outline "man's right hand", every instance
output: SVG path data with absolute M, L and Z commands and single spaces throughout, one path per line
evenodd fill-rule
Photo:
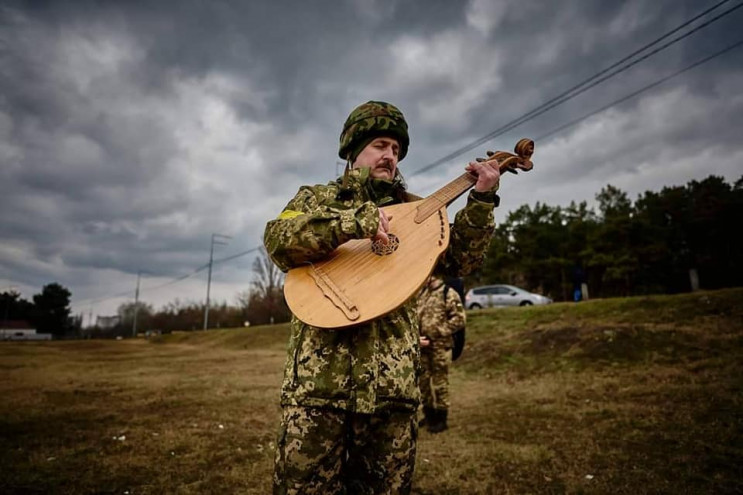
M 373 242 L 379 240 L 381 240 L 383 244 L 388 244 L 389 238 L 387 234 L 389 230 L 389 223 L 393 216 L 387 216 L 383 209 L 379 208 L 379 224 L 377 232 L 372 239 Z

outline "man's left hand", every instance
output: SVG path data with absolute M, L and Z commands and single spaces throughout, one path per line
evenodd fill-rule
M 466 171 L 477 176 L 477 181 L 475 185 L 475 190 L 479 192 L 497 191 L 499 185 L 500 173 L 497 160 L 490 160 L 492 161 L 485 162 L 471 161 L 465 168 Z

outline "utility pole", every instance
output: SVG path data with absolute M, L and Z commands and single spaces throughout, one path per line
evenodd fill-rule
M 137 278 L 137 284 L 135 294 L 135 301 L 134 310 L 132 336 L 136 339 L 137 333 L 137 326 L 138 306 L 140 283 L 141 271 L 138 271 Z
M 225 235 L 213 233 L 211 239 L 210 258 L 208 268 L 208 279 L 204 320 L 203 330 L 208 330 L 208 321 L 210 301 L 210 289 L 212 272 L 214 245 L 227 245 L 228 243 L 219 239 L 232 239 L 232 237 Z

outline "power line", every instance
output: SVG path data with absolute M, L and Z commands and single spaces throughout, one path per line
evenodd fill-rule
M 142 288 L 139 292 L 154 291 L 172 285 L 187 279 L 207 269 L 210 265 L 207 263 L 195 269 L 191 272 L 185 275 L 179 276 L 161 284 L 155 286 Z M 123 292 L 97 298 L 90 298 L 75 302 L 74 305 L 91 305 L 100 303 L 109 300 L 129 296 L 135 291 L 131 290 L 123 291 Z M 225 258 L 214 260 L 213 263 L 216 264 L 225 262 L 256 252 L 262 247 L 260 245 L 250 249 Z
M 717 52 L 682 69 L 660 79 L 611 103 L 589 113 L 579 118 L 562 125 L 545 134 L 544 134 L 535 139 L 536 142 L 542 140 L 591 117 L 606 110 L 611 107 L 622 103 L 675 77 L 681 74 L 699 66 L 740 46 L 743 45 L 743 38 L 737 42 Z
M 133 290 L 127 290 L 127 291 L 98 298 L 92 298 L 86 299 L 72 303 L 75 305 L 91 305 L 106 301 L 112 299 L 128 296 L 133 293 Z
M 216 260 L 214 260 L 214 264 L 221 263 L 244 256 L 248 254 L 256 252 L 260 250 L 262 246 L 257 246 L 255 247 L 250 249 L 246 251 L 238 253 L 234 255 L 224 258 Z
M 210 265 L 207 263 L 195 269 L 191 272 L 187 274 L 173 279 L 169 281 L 156 286 L 143 288 L 142 291 L 151 291 L 155 290 L 172 285 L 189 278 L 202 271 L 206 270 Z
M 109 300 L 128 296 L 132 294 L 134 290 L 128 290 L 122 292 L 98 298 L 90 298 L 75 302 L 74 305 L 91 305 L 100 303 Z M 176 278 L 157 286 L 144 288 L 139 292 L 143 292 L 147 290 L 153 290 L 177 283 L 178 282 L 186 279 L 207 268 L 209 265 L 203 265 L 190 273 Z
M 526 122 L 574 98 L 601 83 L 627 70 L 633 66 L 667 48 L 728 15 L 739 8 L 743 7 L 743 2 L 721 13 L 637 59 L 611 72 L 628 60 L 695 21 L 730 0 L 724 0 L 717 4 L 632 53 L 546 102 L 484 136 L 425 166 L 408 175 L 411 177 L 429 170 L 449 161 L 474 148 L 517 127 Z

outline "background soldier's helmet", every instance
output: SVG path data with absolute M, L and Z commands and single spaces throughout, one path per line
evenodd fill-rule
M 339 156 L 345 160 L 352 159 L 362 150 L 358 147 L 363 143 L 380 136 L 390 136 L 397 139 L 400 146 L 398 160 L 400 161 L 406 156 L 409 144 L 408 126 L 401 111 L 393 105 L 385 102 L 369 101 L 354 109 L 347 118 L 340 136 Z

